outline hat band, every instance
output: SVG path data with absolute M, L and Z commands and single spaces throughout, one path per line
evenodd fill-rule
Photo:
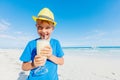
M 45 18 L 49 20 L 54 21 L 53 19 L 49 17 L 44 15 L 40 15 L 40 16 L 37 17 L 40 18 Z

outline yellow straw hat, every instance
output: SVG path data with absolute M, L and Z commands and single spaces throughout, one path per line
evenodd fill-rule
M 54 20 L 54 14 L 52 13 L 53 12 L 48 9 L 48 8 L 44 8 L 39 12 L 37 18 L 36 16 L 32 16 L 33 20 L 36 21 L 37 19 L 49 21 L 54 23 L 54 27 L 56 24 L 56 22 Z

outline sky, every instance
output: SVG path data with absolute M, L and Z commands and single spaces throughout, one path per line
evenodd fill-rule
M 39 37 L 36 31 L 35 23 L 32 19 L 32 16 L 37 16 L 40 10 L 46 7 L 50 9 L 54 14 L 55 20 L 57 24 L 53 33 L 51 37 L 59 40 L 61 44 L 61 46 L 65 47 L 66 46 L 120 46 L 120 0 L 0 0 L 0 48 L 24 48 L 28 42 Z

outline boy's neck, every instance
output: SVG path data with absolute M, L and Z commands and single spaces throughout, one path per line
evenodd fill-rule
M 50 41 L 51 38 L 47 38 L 49 39 L 44 39 Z M 42 39 L 41 36 L 40 39 Z

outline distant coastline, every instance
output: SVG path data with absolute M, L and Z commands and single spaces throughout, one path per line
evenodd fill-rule
M 69 47 L 65 46 L 67 47 L 61 47 L 64 49 L 68 49 L 72 48 L 70 49 L 75 48 L 120 48 L 120 46 L 93 46 L 95 47 L 91 46 L 67 46 Z
M 83 49 L 81 48 L 85 49 L 89 49 L 92 48 L 90 49 L 97 48 L 120 48 L 120 46 L 62 46 L 63 49 L 79 49 L 79 48 Z M 5 48 L 6 47 L 2 48 L 2 46 L 0 49 L 25 49 L 22 47 L 13 47 L 9 48 L 11 47 Z

